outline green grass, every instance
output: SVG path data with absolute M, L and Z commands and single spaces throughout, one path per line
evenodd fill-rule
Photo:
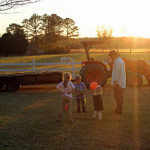
M 113 92 L 111 87 L 103 87 L 103 97 L 104 103 L 103 120 L 101 121 L 91 119 L 93 111 L 92 91 L 88 89 L 86 93 L 87 98 L 87 102 L 86 106 L 87 110 L 87 113 L 76 113 L 76 103 L 74 98 L 73 105 L 73 115 L 74 123 L 72 124 L 68 121 L 67 114 L 68 113 L 64 112 L 61 122 L 57 123 L 55 122 L 59 109 L 61 99 L 61 95 L 58 91 L 54 90 L 43 92 L 49 88 L 48 86 L 31 86 L 27 87 L 22 87 L 19 91 L 15 93 L 11 93 L 4 91 L 0 91 L 0 149 L 5 150 L 71 150 L 100 150 L 128 150 L 146 150 L 150 149 L 150 118 L 149 120 L 150 113 L 149 109 L 150 103 L 150 93 L 149 95 L 150 87 L 132 88 L 127 88 L 124 92 L 124 110 L 122 116 L 113 115 L 112 112 L 114 108 L 115 104 L 113 97 Z

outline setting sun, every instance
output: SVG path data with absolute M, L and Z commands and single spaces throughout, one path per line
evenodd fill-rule
M 75 0 L 77 1 L 65 0 L 61 1 L 57 0 L 43 0 L 38 3 L 19 8 L 14 9 L 10 11 L 6 12 L 6 14 L 1 13 L 1 20 L 0 27 L 1 25 L 0 34 L 4 33 L 9 24 L 16 23 L 20 24 L 24 18 L 28 19 L 32 14 L 36 13 L 40 15 L 46 14 L 56 14 L 64 18 L 71 18 L 75 21 L 77 26 L 79 27 L 79 31 L 80 37 L 96 37 L 96 27 L 104 25 L 110 27 L 112 27 L 113 31 L 113 36 L 117 37 L 118 36 L 124 36 L 143 37 L 150 38 L 150 29 L 149 31 L 150 23 L 148 20 L 150 12 L 149 7 L 149 0 L 113 0 L 92 0 L 94 1 L 88 0 Z M 11 13 L 16 12 L 18 13 Z

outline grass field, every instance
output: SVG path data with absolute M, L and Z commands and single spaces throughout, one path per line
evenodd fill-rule
M 0 150 L 150 150 L 150 118 L 149 120 L 150 113 L 149 109 L 150 103 L 150 87 L 146 86 L 139 88 L 126 88 L 124 92 L 124 113 L 120 116 L 112 114 L 115 104 L 112 88 L 110 86 L 110 79 L 107 84 L 103 89 L 103 97 L 104 103 L 103 120 L 101 121 L 91 119 L 93 112 L 92 90 L 88 89 L 86 93 L 87 99 L 87 105 L 86 103 L 87 113 L 76 114 L 76 103 L 74 97 L 73 106 L 73 115 L 74 123 L 72 124 L 68 121 L 67 114 L 65 111 L 61 122 L 57 123 L 56 124 L 55 119 L 58 113 L 60 104 L 60 93 L 54 89 L 50 91 L 47 90 L 51 87 L 47 85 L 39 86 L 25 86 L 20 88 L 18 92 L 14 93 L 10 93 L 6 91 L 0 91 Z M 70 54 L 66 55 L 53 55 L 14 57 L 10 57 L 0 58 L 0 63 L 15 63 L 32 62 L 32 58 L 37 62 L 59 62 L 59 59 L 63 56 L 70 57 L 74 57 L 76 62 L 86 60 L 85 54 Z M 122 53 L 121 56 L 136 59 L 143 59 L 150 62 L 150 53 Z M 90 55 L 98 60 L 106 60 L 108 53 L 103 53 L 97 54 L 92 52 Z
M 60 104 L 60 94 L 58 91 L 54 90 L 43 92 L 49 88 L 48 86 L 43 86 L 35 87 L 29 86 L 31 87 L 22 87 L 18 92 L 14 93 L 9 93 L 5 91 L 0 92 L 0 149 L 5 150 L 88 150 L 149 150 L 150 148 L 150 118 L 149 120 L 150 113 L 149 109 L 150 103 L 150 87 L 132 88 L 127 88 L 124 92 L 124 111 L 122 116 L 113 115 L 112 111 L 115 105 L 113 97 L 113 93 L 111 87 L 104 87 L 103 90 L 104 109 L 103 114 L 103 120 L 101 121 L 92 119 L 93 109 L 92 92 L 89 88 L 86 93 L 87 99 L 86 109 L 87 107 L 87 113 L 76 113 L 76 104 L 74 98 L 73 105 L 73 115 L 74 123 L 72 124 L 68 121 L 67 114 L 65 111 L 61 122 L 57 123 L 55 121 L 59 108 Z
M 24 56 L 8 57 L 0 57 L 0 63 L 27 63 L 25 62 L 31 63 L 34 58 L 35 60 L 35 62 L 59 62 L 61 57 L 71 57 L 75 59 L 75 62 L 80 62 L 84 60 L 86 60 L 86 56 L 85 53 L 77 53 L 75 54 L 68 54 L 52 55 L 45 55 L 29 56 Z M 136 59 L 143 59 L 147 61 L 150 61 L 150 53 L 120 53 L 121 57 L 131 58 Z M 96 59 L 97 60 L 102 60 L 102 61 L 106 59 L 108 57 L 108 53 L 92 53 L 91 51 L 90 56 L 91 57 L 92 57 Z

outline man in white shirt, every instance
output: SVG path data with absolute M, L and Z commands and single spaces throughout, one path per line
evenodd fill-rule
M 122 114 L 123 106 L 123 89 L 126 88 L 126 76 L 125 65 L 124 61 L 120 58 L 115 50 L 113 50 L 109 52 L 110 60 L 111 58 L 113 63 L 114 61 L 112 72 L 112 81 L 111 83 L 113 87 L 114 91 L 114 97 L 116 101 L 116 105 L 115 112 L 117 114 Z

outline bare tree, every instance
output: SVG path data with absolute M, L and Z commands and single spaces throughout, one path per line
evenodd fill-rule
M 99 27 L 98 27 L 96 31 L 97 33 L 97 37 L 100 39 L 107 40 L 105 39 L 110 39 L 112 36 L 113 31 L 112 28 L 107 29 L 105 26 L 101 26 L 100 30 Z
M 109 42 L 110 43 L 113 37 L 112 38 L 113 29 L 111 28 L 107 29 L 106 26 L 101 26 L 101 28 L 98 27 L 96 31 L 97 32 L 97 36 L 99 40 L 104 40 Z M 105 45 L 106 44 L 102 45 L 102 53 L 104 48 L 105 48 Z M 110 49 L 111 49 L 111 48 L 110 47 Z
M 30 40 L 31 38 L 33 42 L 34 41 L 36 48 L 38 45 L 38 39 L 39 41 L 38 37 L 41 33 L 40 26 L 41 28 L 41 16 L 40 16 L 37 14 L 33 14 L 27 22 L 28 28 L 28 37 Z
M 22 6 L 30 3 L 34 3 L 39 1 L 41 0 L 0 0 L 0 11 L 4 11 L 14 8 L 18 6 Z

